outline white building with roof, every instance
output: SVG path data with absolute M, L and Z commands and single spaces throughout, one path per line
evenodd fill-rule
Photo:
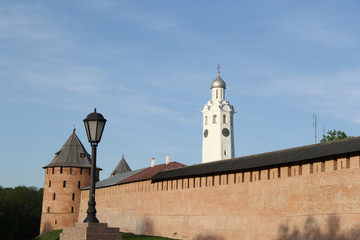
M 211 99 L 205 105 L 202 110 L 203 116 L 203 138 L 202 159 L 202 163 L 211 162 L 221 160 L 229 159 L 235 156 L 234 140 L 233 121 L 234 108 L 225 99 L 226 82 L 220 77 L 220 71 L 218 71 L 218 75 L 211 85 Z

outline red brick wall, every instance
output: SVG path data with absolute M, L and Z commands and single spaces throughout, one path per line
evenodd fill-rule
M 277 239 L 281 237 L 280 229 L 288 229 L 289 234 L 293 231 L 298 230 L 300 234 L 307 230 L 306 226 L 318 227 L 318 231 L 325 233 L 330 225 L 337 221 L 340 225 L 339 229 L 333 228 L 340 234 L 350 231 L 360 222 L 360 160 L 359 155 L 345 156 L 299 165 L 227 174 L 197 178 L 187 178 L 161 182 L 153 184 L 149 181 L 113 186 L 96 190 L 97 216 L 100 222 L 106 222 L 111 226 L 120 227 L 122 231 L 129 231 L 140 234 L 150 234 L 185 239 L 209 239 L 226 240 L 241 239 L 246 240 Z M 88 191 L 82 191 L 79 220 L 85 219 L 88 199 Z

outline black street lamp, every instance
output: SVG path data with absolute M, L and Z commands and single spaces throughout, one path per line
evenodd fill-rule
M 102 114 L 96 112 L 96 107 L 93 113 L 90 113 L 84 120 L 83 119 L 88 139 L 92 148 L 92 152 L 91 175 L 91 181 L 88 206 L 87 215 L 83 222 L 86 223 L 86 222 L 99 223 L 98 219 L 96 217 L 96 213 L 95 204 L 96 206 L 95 197 L 95 189 L 96 167 L 96 150 L 97 146 L 101 139 L 105 124 L 107 120 L 104 118 Z

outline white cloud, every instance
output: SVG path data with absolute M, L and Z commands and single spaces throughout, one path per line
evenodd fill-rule
M 55 25 L 51 24 L 47 18 L 47 13 L 49 10 L 43 7 L 37 7 L 30 5 L 21 4 L 13 1 L 6 2 L 2 2 L 0 6 L 0 40 L 10 40 L 15 42 L 7 42 L 7 44 L 25 43 L 24 47 L 28 47 L 35 42 L 50 43 L 55 40 L 60 45 L 64 45 L 69 44 L 69 41 L 64 38 L 65 34 Z
M 298 13 L 294 13 L 290 16 L 286 16 L 286 19 L 281 19 L 281 21 L 276 23 L 276 25 L 281 27 L 288 32 L 296 35 L 296 37 L 302 40 L 321 43 L 336 46 L 355 46 L 359 44 L 360 38 L 353 30 L 349 30 L 348 22 L 338 18 L 334 18 L 334 17 L 324 13 L 310 14 L 307 12 L 302 12 Z
M 293 32 L 303 39 L 310 41 L 315 41 L 323 43 L 339 45 L 343 46 L 354 45 L 359 43 L 359 38 L 354 37 L 343 31 L 339 29 L 335 29 L 323 23 L 314 21 L 304 21 L 304 22 L 289 26 L 289 30 Z
M 144 80 L 144 82 L 152 85 L 156 87 L 158 87 L 162 89 L 169 89 L 169 86 L 168 85 L 163 83 L 163 82 L 156 80 Z
M 90 6 L 87 1 L 83 1 L 83 7 L 91 7 L 93 10 L 98 11 L 105 12 L 114 19 L 131 22 L 137 24 L 139 28 L 134 30 L 135 31 L 141 30 L 164 31 L 172 31 L 179 26 L 179 19 L 174 19 L 174 16 L 167 16 L 164 14 L 159 15 L 159 13 L 156 14 L 148 9 L 144 8 L 143 5 L 137 3 L 133 1 L 119 1 L 108 0 L 104 1 L 90 1 Z M 116 11 L 113 10 L 116 9 Z
M 247 95 L 266 96 L 280 99 L 285 103 L 299 108 L 306 112 L 310 113 L 315 111 L 322 114 L 336 118 L 343 119 L 360 124 L 360 114 L 357 110 L 360 102 L 360 95 L 358 94 L 360 90 L 360 70 L 350 70 L 325 74 L 309 75 L 305 75 L 293 73 L 282 76 L 276 74 L 264 76 L 267 80 L 259 84 L 255 84 L 251 87 L 243 90 L 241 94 Z
M 174 20 L 167 17 L 161 16 L 157 16 L 153 14 L 147 13 L 131 13 L 133 14 L 126 13 L 128 14 L 123 14 L 118 18 L 122 19 L 127 20 L 138 23 L 140 25 L 144 27 L 145 29 L 150 30 L 162 30 L 160 31 L 167 30 L 174 30 L 178 25 L 177 21 Z

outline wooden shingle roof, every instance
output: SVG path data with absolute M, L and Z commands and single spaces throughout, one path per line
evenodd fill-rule
M 116 167 L 111 174 L 111 176 L 114 176 L 122 173 L 131 171 L 131 169 L 126 161 L 124 157 L 124 155 L 122 155 L 122 158 Z
M 57 167 L 76 167 L 91 168 L 91 162 L 92 162 L 90 154 L 88 153 L 79 139 L 76 134 L 74 129 L 73 133 L 71 135 L 59 151 L 55 153 L 55 156 L 51 162 L 47 165 L 42 168 Z M 101 170 L 100 168 L 97 169 Z
M 301 163 L 301 162 L 312 161 L 316 160 L 320 161 L 325 158 L 334 157 L 338 155 L 355 153 L 356 152 L 360 152 L 360 137 L 353 137 L 346 139 L 310 145 L 300 147 L 265 153 L 241 157 L 225 160 L 201 164 L 194 165 L 172 170 L 160 172 L 152 177 L 152 181 L 159 181 L 178 178 L 211 175 L 221 173 L 242 171 L 252 169 L 261 169 L 278 166 L 282 166 Z

